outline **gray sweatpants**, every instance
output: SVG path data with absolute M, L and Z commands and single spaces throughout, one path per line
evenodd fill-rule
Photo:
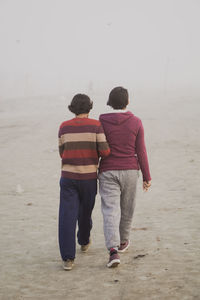
M 104 233 L 106 245 L 108 249 L 112 248 L 116 248 L 122 243 L 126 242 L 129 238 L 131 226 L 135 205 L 137 183 L 139 175 L 139 170 L 114 170 L 112 171 L 106 171 L 99 174 L 99 190 L 101 197 L 101 205 L 103 217 L 104 225 Z

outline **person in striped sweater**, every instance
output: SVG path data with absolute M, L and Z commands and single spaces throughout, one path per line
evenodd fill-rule
M 91 217 L 95 202 L 95 198 L 97 193 L 97 170 L 100 156 L 102 159 L 110 154 L 110 149 L 105 137 L 104 131 L 99 120 L 89 119 L 89 113 L 92 108 L 93 104 L 88 96 L 83 94 L 76 94 L 68 107 L 71 112 L 75 114 L 75 118 L 63 122 L 60 126 L 58 135 L 59 143 L 59 150 L 62 166 L 60 182 L 60 196 L 59 219 L 59 241 L 60 251 L 63 262 L 63 266 L 65 270 L 71 270 L 73 266 L 76 252 L 76 244 L 75 233 L 77 220 L 78 222 L 78 231 L 77 236 L 82 252 L 87 252 L 90 242 L 90 233 L 92 226 L 92 221 Z

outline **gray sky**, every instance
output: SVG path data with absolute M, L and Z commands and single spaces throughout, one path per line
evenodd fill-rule
M 98 90 L 116 85 L 124 85 L 129 88 L 172 90 L 177 89 L 198 89 L 200 84 L 200 42 L 199 38 L 200 20 L 200 0 L 194 0 L 60 0 L 0 0 L 0 36 L 1 40 L 0 55 L 0 97 L 13 97 L 64 94 L 69 91 Z

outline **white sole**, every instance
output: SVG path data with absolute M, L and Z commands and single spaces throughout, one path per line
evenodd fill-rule
M 68 271 L 72 270 L 72 268 L 68 268 L 64 267 L 62 268 L 66 271 Z
M 63 269 L 67 271 L 73 270 L 72 269 L 74 265 L 73 263 L 71 267 L 69 267 L 63 266 Z
M 126 248 L 122 249 L 124 250 L 120 250 L 118 249 L 119 254 L 120 253 L 123 253 L 128 250 L 128 249 L 130 245 L 130 243 L 129 243 Z
M 119 259 L 115 259 L 113 260 L 107 264 L 108 269 L 109 268 L 116 267 L 120 264 L 120 260 Z
M 81 249 L 82 254 L 83 253 L 87 253 L 89 249 L 89 246 L 86 250 L 83 250 Z

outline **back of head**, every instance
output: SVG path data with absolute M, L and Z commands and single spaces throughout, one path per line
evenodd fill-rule
M 112 107 L 114 109 L 125 109 L 129 102 L 129 97 L 127 89 L 126 89 L 122 87 L 116 87 L 110 92 L 109 97 L 107 104 L 108 105 Z
M 70 105 L 68 107 L 70 111 L 76 115 L 85 114 L 89 113 L 93 106 L 93 103 L 87 95 L 83 94 L 76 94 L 73 98 Z

